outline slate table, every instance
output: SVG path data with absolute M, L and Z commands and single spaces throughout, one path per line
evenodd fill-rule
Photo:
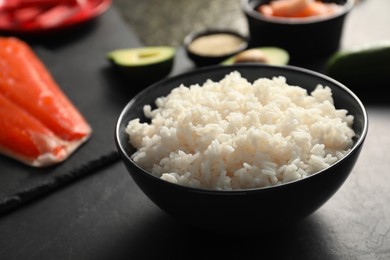
M 70 94 L 86 112 L 97 129 L 97 136 L 86 149 L 101 149 L 98 158 L 88 158 L 96 167 L 81 166 L 83 174 L 56 186 L 54 191 L 43 193 L 32 200 L 10 209 L 0 216 L 0 259 L 214 259 L 390 259 L 390 156 L 389 152 L 390 140 L 390 113 L 389 98 L 381 94 L 371 100 L 367 98 L 369 91 L 358 92 L 366 105 L 370 121 L 367 139 L 358 161 L 350 176 L 338 192 L 321 208 L 298 224 L 276 232 L 244 236 L 231 236 L 209 233 L 179 224 L 156 206 L 139 190 L 115 154 L 113 134 L 114 124 L 117 116 L 132 94 L 122 90 L 128 85 L 108 70 L 103 55 L 110 49 L 125 47 L 134 47 L 142 45 L 134 31 L 121 18 L 117 9 L 113 6 L 89 28 L 83 30 L 72 40 L 60 43 L 47 43 L 50 48 L 36 48 L 45 60 L 51 64 L 54 75 L 62 84 L 79 83 L 87 84 L 89 78 L 96 88 L 104 89 L 104 96 L 91 97 L 81 89 Z M 357 44 L 390 38 L 390 0 L 367 0 L 360 2 L 347 19 L 342 46 L 347 47 Z M 178 48 L 173 75 L 193 68 L 192 63 L 187 60 L 182 49 Z M 99 113 L 91 113 L 83 101 L 98 102 L 102 107 L 96 111 L 105 111 L 104 106 L 111 105 L 103 122 L 99 120 Z M 0 170 L 9 169 L 9 160 L 0 160 Z M 80 69 L 85 74 L 78 74 L 75 64 L 82 62 Z M 0 177 L 1 187 L 7 187 L 6 179 Z M 309 68 L 316 69 L 318 64 L 302 64 Z M 64 55 L 64 64 L 57 56 Z M 100 158 L 104 161 L 96 165 Z M 21 182 L 28 182 L 28 177 Z M 81 57 L 90 58 L 92 62 Z

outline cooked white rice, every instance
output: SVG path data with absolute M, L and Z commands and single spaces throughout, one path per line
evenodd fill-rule
M 208 80 L 203 85 L 179 86 L 171 91 L 169 95 L 156 99 L 156 110 L 147 105 L 143 108 L 145 116 L 151 119 L 151 123 L 141 123 L 139 119 L 131 120 L 126 128 L 130 142 L 137 150 L 132 156 L 133 161 L 152 174 L 170 182 L 193 187 L 209 189 L 226 190 L 245 189 L 275 185 L 300 179 L 328 167 L 344 156 L 353 144 L 352 138 L 355 134 L 351 127 L 354 119 L 345 109 L 336 109 L 333 104 L 332 92 L 329 87 L 318 85 L 310 95 L 301 87 L 288 85 L 285 77 L 261 78 L 251 84 L 237 72 L 232 72 L 218 82 Z

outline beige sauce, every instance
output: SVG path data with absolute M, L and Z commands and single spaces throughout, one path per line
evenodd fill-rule
M 202 36 L 194 40 L 189 46 L 189 50 L 194 53 L 205 56 L 219 56 L 229 54 L 237 50 L 244 42 L 241 38 L 233 35 L 227 34 L 214 34 Z

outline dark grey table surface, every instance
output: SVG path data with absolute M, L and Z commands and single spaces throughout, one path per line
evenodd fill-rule
M 180 225 L 151 202 L 139 189 L 133 181 L 120 161 L 115 162 L 48 195 L 25 205 L 0 217 L 0 259 L 184 259 L 376 259 L 390 259 L 390 176 L 388 171 L 390 164 L 390 155 L 388 151 L 390 144 L 389 128 L 390 102 L 368 102 L 366 105 L 370 122 L 368 136 L 358 161 L 350 176 L 338 192 L 321 208 L 301 222 L 284 230 L 274 232 L 242 237 L 214 234 Z M 363 43 L 386 39 L 390 39 L 390 0 L 362 0 L 348 17 L 342 41 L 343 48 Z M 114 5 L 100 19 L 92 36 L 102 40 L 92 43 L 91 47 L 101 51 L 116 47 L 133 46 L 141 45 L 142 34 L 138 25 L 133 26 L 130 19 L 125 18 L 128 13 L 121 12 L 122 2 L 118 0 L 118 5 Z M 192 69 L 192 65 L 185 57 L 182 49 L 178 47 L 178 54 L 173 74 Z M 75 42 L 66 47 L 82 53 L 81 45 Z

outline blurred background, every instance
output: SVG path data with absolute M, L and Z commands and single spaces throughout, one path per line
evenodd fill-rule
M 241 10 L 240 4 L 241 0 L 140 0 L 113 0 L 113 5 L 116 6 L 125 21 L 137 34 L 144 45 L 162 45 L 181 46 L 185 36 L 191 32 L 201 30 L 207 28 L 227 28 L 234 29 L 245 35 L 248 35 L 247 22 Z M 345 34 L 348 34 L 343 38 L 342 46 L 349 46 L 362 43 L 366 43 L 368 38 L 370 41 L 381 40 L 388 36 L 390 31 L 387 24 L 381 23 L 374 18 L 378 16 L 387 16 L 389 11 L 385 8 L 381 9 L 375 8 L 379 5 L 370 5 L 370 1 L 366 0 L 355 0 L 356 6 L 347 19 L 353 20 L 354 28 L 352 28 L 352 23 L 346 23 Z M 367 21 L 358 19 L 360 12 L 364 12 L 366 17 L 371 16 L 370 26 L 367 26 Z M 374 2 L 385 2 L 390 0 L 374 0 Z M 349 33 L 358 29 L 360 33 L 354 33 L 353 35 Z
M 164 45 L 179 46 L 187 34 L 191 32 L 207 28 L 229 28 L 237 30 L 243 34 L 247 34 L 246 21 L 244 16 L 240 8 L 240 0 L 144 0 L 113 0 L 114 4 L 121 13 L 124 19 L 136 32 L 145 45 Z

